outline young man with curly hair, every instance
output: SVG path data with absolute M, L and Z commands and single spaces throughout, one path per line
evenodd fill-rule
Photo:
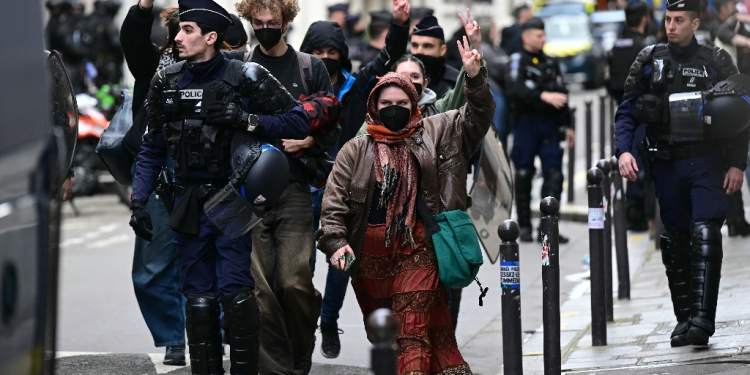
M 310 179 L 309 163 L 334 147 L 338 141 L 341 130 L 338 126 L 334 131 L 312 135 L 303 140 L 278 140 L 277 147 L 284 149 L 290 165 L 290 183 L 280 200 L 253 231 L 252 273 L 256 280 L 256 294 L 260 307 L 263 324 L 261 328 L 260 374 L 306 374 L 310 371 L 317 319 L 321 315 L 322 295 L 314 288 L 311 269 L 313 250 L 313 210 L 311 186 L 316 184 Z M 240 57 L 263 66 L 296 98 L 322 91 L 333 93 L 331 82 L 324 63 L 316 57 L 296 51 L 284 42 L 283 36 L 300 10 L 298 0 L 243 0 L 235 5 L 241 16 L 250 22 L 260 46 Z

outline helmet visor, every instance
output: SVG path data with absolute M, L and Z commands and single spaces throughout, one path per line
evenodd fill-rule
M 249 232 L 253 227 L 259 223 L 262 218 L 259 210 L 251 206 L 240 194 L 231 183 L 229 183 L 204 204 L 204 210 L 208 217 L 224 234 L 233 239 L 235 239 Z

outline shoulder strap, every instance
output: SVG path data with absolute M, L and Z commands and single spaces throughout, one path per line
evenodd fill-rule
M 652 55 L 656 58 L 669 58 L 669 51 L 667 45 L 663 43 L 659 43 L 661 44 L 656 45 L 653 49 Z
M 701 45 L 701 47 L 698 52 L 697 62 L 702 65 L 708 66 L 711 62 L 713 59 L 714 52 L 714 48 L 703 45 Z
M 416 209 L 418 214 L 422 220 L 429 234 L 433 235 L 441 230 L 439 225 L 424 201 L 421 194 L 418 191 L 416 199 Z
M 304 88 L 305 88 L 306 95 L 312 95 L 313 93 L 309 91 L 312 90 L 312 62 L 311 55 L 309 54 L 298 51 L 295 50 L 298 58 L 298 63 L 300 71 L 300 74 L 303 79 Z

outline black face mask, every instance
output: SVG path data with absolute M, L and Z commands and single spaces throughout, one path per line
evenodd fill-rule
M 425 72 L 427 76 L 430 80 L 434 80 L 437 73 L 444 69 L 445 65 L 445 57 L 436 57 L 420 54 L 413 55 L 422 62 L 425 67 Z
M 320 60 L 322 60 L 325 66 L 330 77 L 332 77 L 338 73 L 340 69 L 340 61 L 338 60 L 327 58 L 323 58 Z
M 274 28 L 265 28 L 261 29 L 254 30 L 256 38 L 257 38 L 261 46 L 267 51 L 274 47 L 278 44 L 281 39 L 282 35 L 282 30 Z
M 423 85 L 420 83 L 413 83 L 416 89 L 417 93 L 417 97 L 420 98 L 422 94 L 423 90 Z
M 390 105 L 392 106 L 385 107 L 379 110 L 379 116 L 381 121 L 386 128 L 393 132 L 396 132 L 404 128 L 408 123 L 411 116 L 411 111 L 404 107 L 397 105 Z

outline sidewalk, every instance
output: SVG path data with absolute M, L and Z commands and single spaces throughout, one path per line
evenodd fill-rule
M 614 308 L 615 322 L 607 325 L 607 347 L 593 347 L 591 338 L 590 291 L 588 282 L 581 284 L 581 289 L 577 295 L 572 295 L 561 307 L 561 326 L 562 368 L 565 373 L 648 374 L 661 373 L 700 374 L 711 373 L 750 374 L 750 334 L 750 281 L 747 277 L 747 270 L 750 265 L 746 252 L 750 244 L 750 239 L 729 239 L 724 228 L 724 256 L 720 294 L 717 312 L 716 334 L 711 338 L 708 348 L 688 347 L 670 348 L 670 335 L 676 323 L 674 317 L 661 255 L 653 246 L 643 246 L 643 242 L 650 240 L 633 236 L 629 238 L 631 273 L 631 300 L 619 301 L 615 299 Z M 543 334 L 540 328 L 524 342 L 524 374 L 543 374 L 542 344 Z M 676 372 L 657 371 L 656 368 L 681 365 Z M 696 365 L 707 362 L 712 363 L 708 365 Z M 615 294 L 617 280 L 615 271 Z

